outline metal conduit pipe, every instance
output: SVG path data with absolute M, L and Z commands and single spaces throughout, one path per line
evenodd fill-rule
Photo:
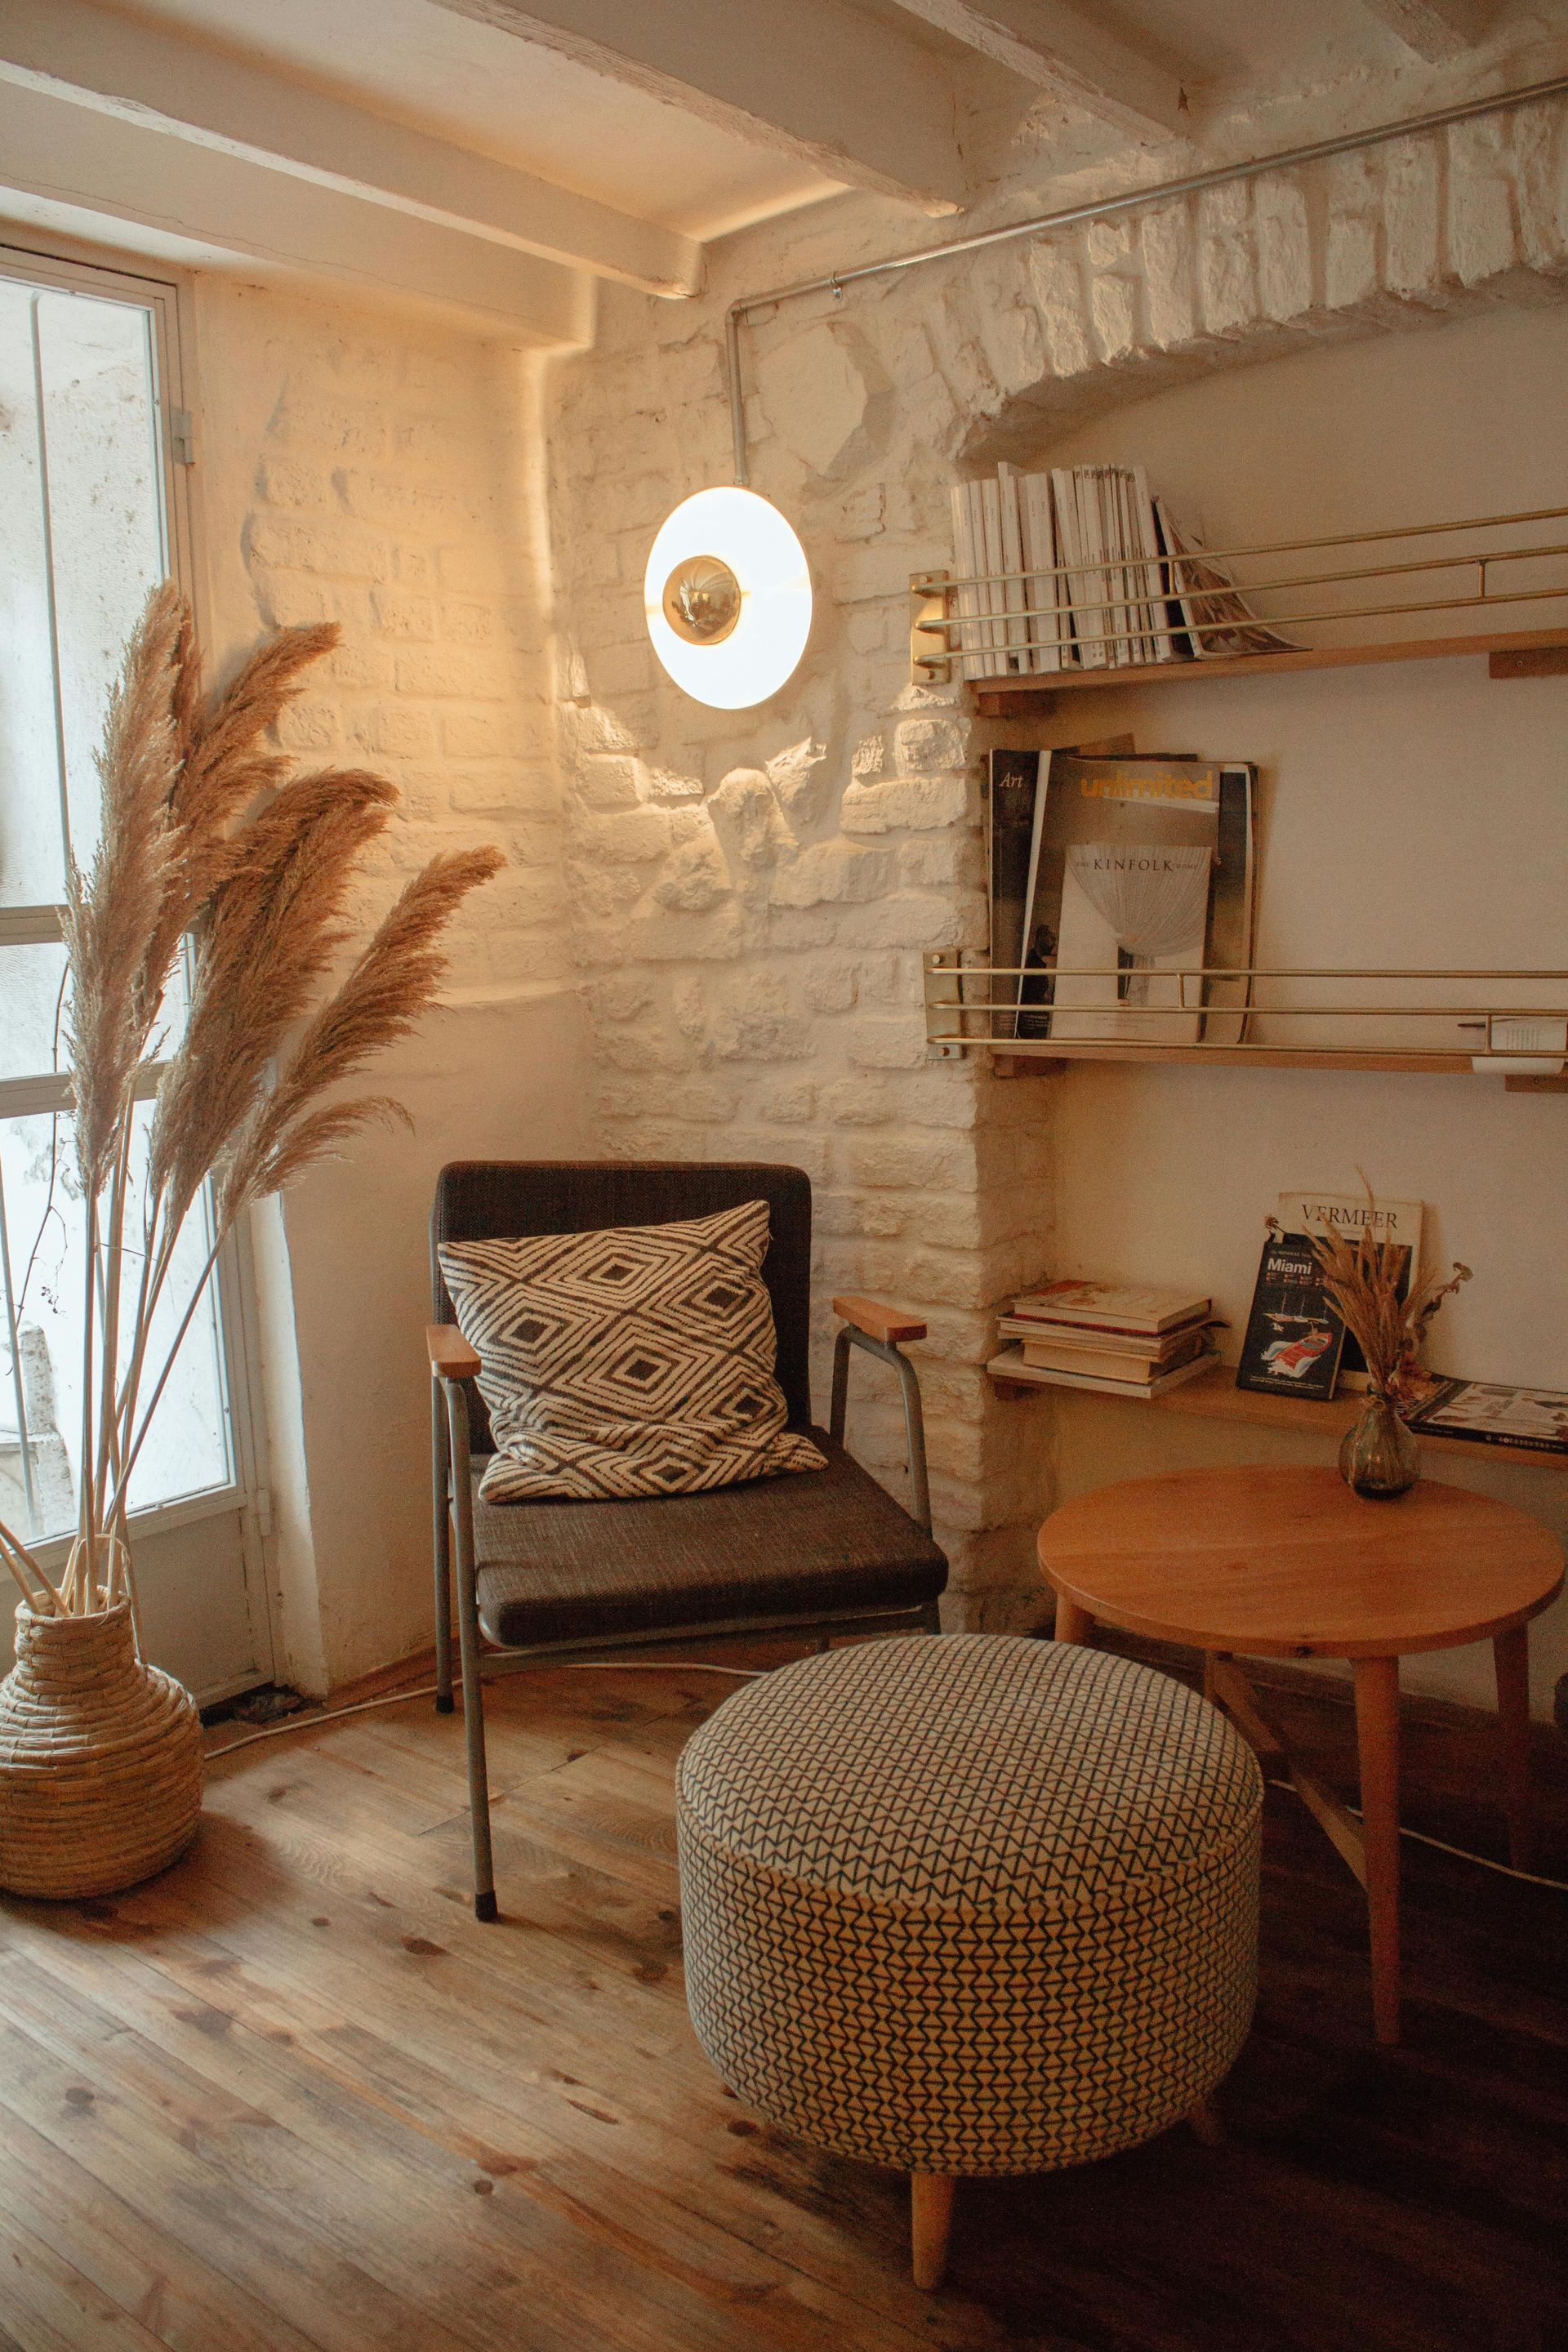
M 963 238 L 741 299 L 729 307 L 724 325 L 736 485 L 748 486 L 749 469 L 741 361 L 741 327 L 772 307 L 827 290 L 837 294 L 849 285 L 982 249 L 993 245 L 1127 213 L 1141 207 L 1352 152 L 1568 94 L 1567 74 L 1405 119 L 1151 184 L 1121 194 L 1061 209 Z

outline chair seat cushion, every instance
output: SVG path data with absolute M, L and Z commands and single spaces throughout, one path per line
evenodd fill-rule
M 787 1429 L 787 1403 L 775 1376 L 776 1334 L 761 1268 L 770 1243 L 769 1202 L 752 1199 L 706 1217 L 653 1225 L 439 1244 L 438 1261 L 463 1332 L 481 1360 L 479 1382 L 498 1450 L 485 1478 L 485 1500 L 499 1504 L 552 1498 L 617 1500 L 695 1493 L 772 1475 L 821 1470 L 821 1459 L 805 1438 Z
M 946 1557 L 880 1486 L 823 1432 L 810 1435 L 826 1467 L 816 1476 L 761 1479 L 696 1495 L 620 1502 L 494 1505 L 479 1498 L 487 1463 L 475 1459 L 475 1549 L 480 1627 L 488 1640 L 506 1648 L 656 1632 L 671 1627 L 761 1618 L 802 1621 L 860 1611 L 916 1609 L 938 1597 L 947 1581 Z

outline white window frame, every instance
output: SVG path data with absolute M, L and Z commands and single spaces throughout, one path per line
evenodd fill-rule
M 193 289 L 189 275 L 175 268 L 26 230 L 0 221 L 0 276 L 139 304 L 151 313 L 165 530 L 171 575 L 190 600 L 199 636 L 206 642 L 207 593 L 197 496 Z M 230 1479 L 222 1486 L 130 1514 L 132 1528 L 149 1535 L 237 1511 L 252 1620 L 269 1671 L 275 1643 L 265 1551 L 271 1517 L 258 1405 L 261 1392 L 250 1236 L 243 1223 L 223 1249 L 215 1275 L 223 1337 Z M 58 1110 L 68 1098 L 66 1080 L 43 1077 L 0 1082 L 0 1118 Z M 0 910 L 0 944 L 38 944 L 58 937 L 58 929 L 43 927 L 38 909 Z M 64 1565 L 72 1538 L 68 1535 L 45 1539 L 32 1547 L 46 1569 Z M 138 1093 L 152 1093 L 158 1066 L 152 1064 Z

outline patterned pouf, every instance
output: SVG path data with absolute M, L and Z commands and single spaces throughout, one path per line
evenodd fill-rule
M 913 2175 L 916 2278 L 931 2285 L 940 2274 L 954 2176 L 1031 2173 L 1083 2162 L 1144 2141 L 1195 2109 L 1231 2066 L 1249 2027 L 1256 1990 L 1262 1780 L 1254 1755 L 1217 1710 L 1164 1675 L 1083 1647 L 1016 1637 L 965 1635 L 891 1639 L 814 1656 L 759 1678 L 728 1699 L 688 1744 L 679 1765 L 677 1810 L 689 2004 L 699 2039 L 724 2081 L 773 2120 L 819 2146 Z

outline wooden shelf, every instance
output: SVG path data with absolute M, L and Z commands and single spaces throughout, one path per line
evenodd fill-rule
M 1002 1079 L 1060 1076 L 1075 1064 L 1172 1065 L 1297 1069 L 1331 1069 L 1411 1074 L 1474 1074 L 1471 1057 L 1462 1053 L 1374 1051 L 1327 1048 L 1290 1050 L 1215 1045 L 1163 1046 L 1153 1043 L 1042 1040 L 1032 1052 L 1014 1040 L 964 1040 L 967 1049 L 991 1053 L 994 1074 Z M 1507 1092 L 1568 1093 L 1568 1076 L 1511 1075 L 1502 1072 Z
M 1308 1400 L 1270 1396 L 1237 1389 L 1234 1366 L 1216 1363 L 1212 1370 L 1173 1389 L 1156 1400 L 1130 1399 L 1152 1410 L 1198 1419 L 1314 1433 L 1335 1446 L 1360 1412 L 1363 1399 L 1352 1394 L 1326 1404 Z M 1420 1446 L 1509 1465 L 1568 1475 L 1568 1455 L 1416 1432 Z M 998 1390 L 1018 1396 L 1049 1387 L 1053 1393 L 1103 1399 L 1111 1392 L 1061 1389 L 1043 1381 L 1030 1381 L 992 1374 Z
M 1502 678 L 1568 674 L 1568 629 L 1555 629 L 1410 639 L 1350 646 L 1311 647 L 1286 652 L 1043 673 L 1038 676 L 972 680 L 978 715 L 997 719 L 1029 718 L 1050 709 L 1059 694 L 1241 676 L 1255 676 L 1474 656 L 1487 656 L 1491 677 Z

